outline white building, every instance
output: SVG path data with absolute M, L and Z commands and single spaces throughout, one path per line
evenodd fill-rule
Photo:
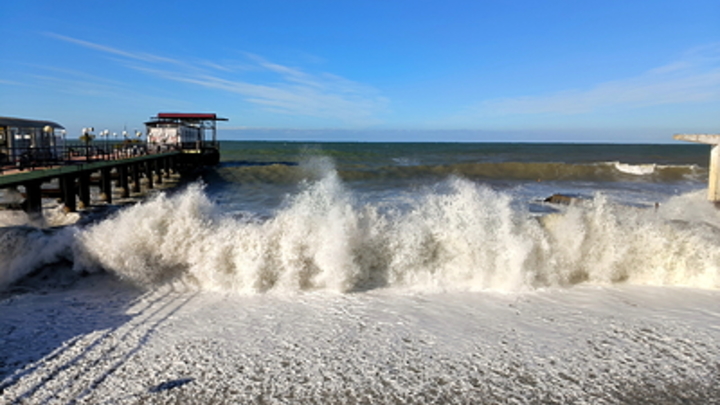
M 216 121 L 227 121 L 227 118 L 218 118 L 214 113 L 160 113 L 145 124 L 147 129 L 147 138 L 148 146 L 152 149 L 161 149 L 202 150 L 208 148 L 217 148 L 217 138 Z

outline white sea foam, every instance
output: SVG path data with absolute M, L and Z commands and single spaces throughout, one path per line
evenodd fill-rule
M 641 176 L 650 174 L 654 173 L 658 165 L 654 164 L 630 164 L 618 162 L 613 162 L 614 167 L 619 171 L 624 173 Z
M 326 403 L 427 404 L 501 403 L 506 404 L 559 403 L 600 404 L 673 403 L 709 404 L 718 402 L 720 369 L 719 291 L 644 286 L 584 287 L 519 294 L 474 293 L 398 294 L 391 290 L 339 295 L 325 292 L 286 296 L 271 294 L 248 296 L 172 290 L 168 285 L 144 292 L 118 284 L 112 277 L 86 277 L 67 290 L 54 290 L 44 294 L 24 294 L 1 302 L 0 403 L 156 404 L 275 403 L 310 404 Z
M 33 217 L 21 210 L 0 210 L 0 227 L 30 225 L 42 228 L 70 225 L 78 221 L 80 217 L 78 213 L 66 213 L 62 205 L 55 202 L 46 200 L 43 205 L 42 216 Z
M 76 245 L 75 267 L 82 270 L 104 268 L 143 286 L 170 281 L 194 288 L 244 292 L 316 290 L 349 291 L 383 287 L 438 291 L 477 290 L 525 291 L 550 286 L 567 286 L 583 282 L 604 284 L 619 283 L 692 286 L 702 288 L 720 288 L 718 239 L 720 219 L 715 211 L 708 209 L 689 219 L 686 213 L 678 216 L 677 207 L 702 198 L 696 195 L 678 197 L 656 210 L 642 210 L 615 205 L 601 194 L 583 206 L 575 206 L 539 220 L 512 208 L 512 196 L 460 179 L 450 179 L 418 194 L 412 201 L 396 208 L 364 202 L 344 186 L 333 170 L 319 164 L 325 175 L 307 185 L 266 221 L 248 221 L 227 215 L 210 200 L 199 184 L 171 197 L 163 195 L 132 207 L 80 233 Z

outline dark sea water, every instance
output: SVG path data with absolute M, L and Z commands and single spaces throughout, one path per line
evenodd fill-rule
M 224 141 L 222 145 L 222 163 L 208 178 L 210 190 L 221 189 L 229 190 L 230 195 L 219 193 L 227 201 L 257 201 L 261 204 L 251 209 L 273 207 L 302 180 L 322 175 L 324 170 L 334 170 L 345 186 L 372 200 L 440 183 L 449 178 L 459 178 L 517 195 L 527 203 L 557 193 L 568 193 L 578 196 L 589 197 L 598 192 L 604 192 L 625 203 L 644 204 L 659 202 L 669 197 L 706 187 L 709 148 L 701 145 L 676 144 L 670 145 L 466 143 L 340 143 L 240 142 Z M 246 198 L 236 200 L 233 193 L 242 184 Z

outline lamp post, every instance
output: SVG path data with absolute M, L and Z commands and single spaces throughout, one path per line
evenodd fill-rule
M 105 138 L 104 147 L 104 159 L 107 159 L 108 150 L 108 137 L 110 133 L 109 130 L 105 129 L 106 130 L 101 131 L 99 135 Z
M 80 140 L 84 142 L 85 144 L 85 151 L 86 161 L 90 161 L 89 145 L 91 140 L 94 138 L 94 134 L 91 133 L 95 130 L 92 126 L 87 128 L 83 128 L 82 130 L 82 134 L 80 138 Z
M 115 140 L 117 137 L 117 133 L 115 132 L 113 132 L 112 135 Z M 108 153 L 110 153 L 109 149 L 111 148 L 108 145 Z
M 118 138 L 117 138 L 119 134 L 114 134 L 116 138 L 115 140 L 115 144 L 113 148 L 116 159 L 119 158 L 120 146 L 120 145 L 118 142 Z M 124 139 L 125 138 L 127 137 L 127 131 L 124 130 L 122 133 Z
M 63 157 L 63 161 L 69 160 L 68 159 L 67 153 L 66 138 L 66 131 L 67 130 L 63 129 L 61 131 L 62 142 L 62 146 L 61 148 Z
M 56 158 L 57 154 L 56 143 L 54 137 L 54 130 L 52 126 L 48 125 L 43 127 L 43 132 L 45 133 L 46 139 L 50 141 L 50 145 L 52 146 L 52 154 L 49 153 L 50 149 L 47 150 L 48 154 L 47 158 L 52 159 Z M 44 147 L 45 143 L 45 140 L 40 144 Z M 41 156 L 45 156 L 45 153 L 41 152 Z
M 135 130 L 135 135 L 137 138 L 137 142 L 140 143 L 141 141 L 142 133 L 141 131 Z M 147 151 L 147 150 L 143 148 L 143 151 L 144 149 L 146 153 Z

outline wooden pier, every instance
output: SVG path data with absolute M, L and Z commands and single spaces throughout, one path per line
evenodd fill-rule
M 90 187 L 95 182 L 99 188 L 101 199 L 112 204 L 113 185 L 115 179 L 122 198 L 128 197 L 131 192 L 137 193 L 141 192 L 141 180 L 145 179 L 147 188 L 152 189 L 156 183 L 161 185 L 164 178 L 168 178 L 172 173 L 193 166 L 180 150 L 171 152 L 152 154 L 122 159 L 95 161 L 0 175 L 0 189 L 21 187 L 25 188 L 25 201 L 22 208 L 29 214 L 41 213 L 43 190 L 42 185 L 57 180 L 59 184 L 60 199 L 69 213 L 77 210 L 78 204 L 82 208 L 90 206 Z
M 100 199 L 112 204 L 114 179 L 121 198 L 141 192 L 141 180 L 145 180 L 146 188 L 153 189 L 155 184 L 160 184 L 174 172 L 178 173 L 218 164 L 220 158 L 216 122 L 228 120 L 213 113 L 160 113 L 146 123 L 146 142 L 140 142 L 141 132 L 136 131 L 137 139 L 131 140 L 124 131 L 123 143 L 109 142 L 109 130 L 102 131 L 99 135 L 105 138 L 105 142 L 92 142 L 95 137 L 93 128 L 83 128 L 79 144 L 66 143 L 64 127 L 54 122 L 7 117 L 0 117 L 0 189 L 24 188 L 25 199 L 21 207 L 29 214 L 41 214 L 43 195 L 52 194 L 60 199 L 69 213 L 90 205 L 90 186 L 98 186 Z M 51 190 L 42 185 L 56 181 L 60 185 Z

